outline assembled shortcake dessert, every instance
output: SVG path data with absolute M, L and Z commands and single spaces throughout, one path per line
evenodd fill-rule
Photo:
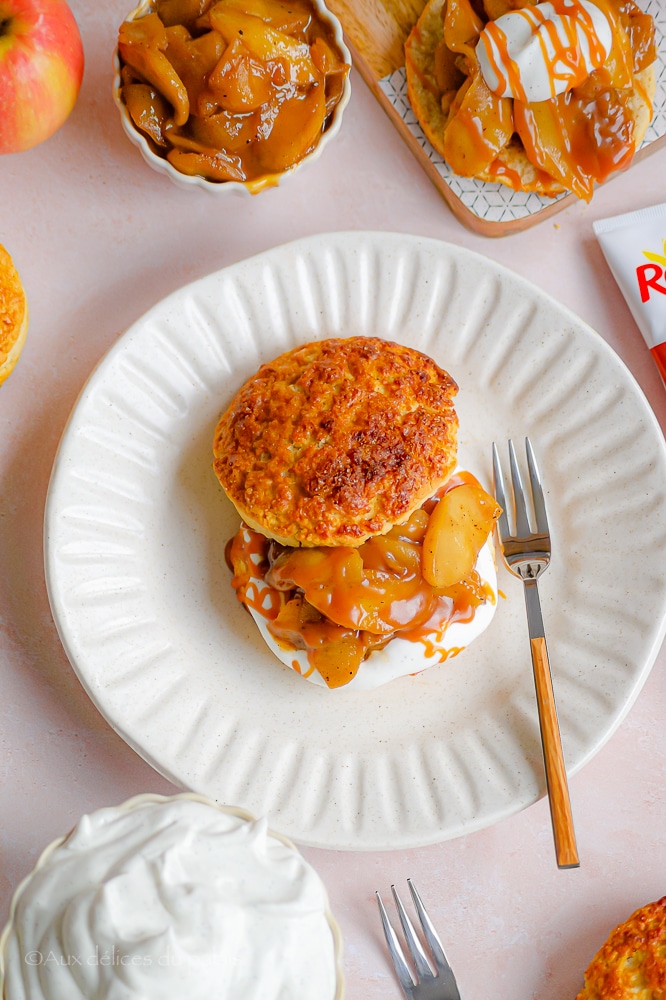
M 262 367 L 238 392 L 218 423 L 214 439 L 214 468 L 219 481 L 241 516 L 242 526 L 226 548 L 236 593 L 281 661 L 309 679 L 331 687 L 374 687 L 400 675 L 417 673 L 464 648 L 491 621 L 496 602 L 496 575 L 490 538 L 500 508 L 470 473 L 457 469 L 458 418 L 454 407 L 457 385 L 431 358 L 409 347 L 369 336 L 318 341 L 294 349 Z
M 425 134 L 455 174 L 551 197 L 569 191 L 589 202 L 596 184 L 628 167 L 641 144 L 652 117 L 656 82 L 656 49 L 653 19 L 631 0 L 445 0 L 429 0 L 405 44 L 407 95 Z

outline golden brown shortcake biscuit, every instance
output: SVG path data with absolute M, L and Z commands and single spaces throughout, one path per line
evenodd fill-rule
M 666 996 L 666 895 L 660 899 L 637 910 L 625 921 L 615 928 L 595 956 L 585 972 L 585 984 L 575 1000 L 664 1000 Z
M 239 391 L 220 420 L 214 436 L 214 471 L 246 525 L 289 546 L 355 546 L 403 521 L 448 480 L 456 464 L 458 422 L 453 403 L 458 388 L 452 377 L 431 359 L 417 350 L 376 337 L 354 337 L 313 342 L 289 351 L 259 369 Z
M 579 197 L 589 199 L 596 177 L 572 177 L 569 185 L 530 158 L 519 132 L 533 131 L 533 125 L 523 124 L 510 99 L 496 99 L 486 87 L 487 106 L 499 105 L 495 123 L 504 122 L 503 129 L 498 126 L 494 134 L 498 146 L 489 163 L 481 169 L 465 166 L 466 156 L 459 143 L 468 129 L 471 158 L 479 149 L 475 128 L 479 128 L 485 142 L 494 133 L 465 109 L 451 131 L 447 132 L 462 98 L 474 77 L 480 73 L 473 51 L 482 21 L 475 12 L 484 8 L 486 22 L 510 9 L 528 5 L 532 0 L 490 0 L 472 5 L 475 28 L 469 27 L 470 38 L 463 47 L 464 52 L 442 56 L 446 3 L 459 0 L 428 0 L 420 17 L 404 44 L 408 99 L 423 131 L 432 146 L 460 176 L 471 176 L 482 181 L 500 183 L 517 190 L 530 191 L 551 197 L 572 189 Z M 613 90 L 602 81 L 595 85 L 598 91 L 598 120 L 615 118 L 608 133 L 631 131 L 631 148 L 626 162 L 622 162 L 618 169 L 624 169 L 643 141 L 653 113 L 653 101 L 656 89 L 656 64 L 646 51 L 647 43 L 641 41 L 640 52 L 635 54 L 631 86 L 620 91 L 616 105 L 626 120 L 620 129 L 617 110 L 608 106 L 608 95 Z M 646 37 L 651 18 L 626 4 L 623 13 L 629 38 L 633 36 L 629 21 L 642 21 Z M 605 131 L 603 125 L 590 123 L 588 128 L 589 142 Z M 561 126 L 563 104 L 554 115 L 556 128 Z M 586 114 L 594 102 L 588 100 Z M 513 112 L 513 124 L 506 124 Z
M 0 383 L 1 385 L 13 370 L 25 343 L 28 326 L 28 310 L 25 292 L 23 285 L 11 257 L 4 247 L 0 245 Z

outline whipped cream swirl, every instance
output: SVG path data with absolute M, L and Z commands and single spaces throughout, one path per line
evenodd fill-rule
M 250 821 L 193 798 L 177 796 L 160 802 L 139 800 L 138 806 L 103 809 L 82 818 L 72 834 L 50 852 L 20 889 L 15 900 L 12 927 L 6 942 L 4 1000 L 207 1000 L 334 1000 L 337 988 L 335 949 L 325 889 L 316 873 L 294 849 L 267 832 L 265 821 Z
M 600 8 L 588 0 L 546 0 L 541 3 L 511 11 L 488 23 L 480 35 L 476 51 L 482 75 L 490 90 L 500 97 L 506 97 L 528 103 L 548 100 L 580 84 L 596 69 L 604 64 L 611 50 L 613 39 L 610 23 Z

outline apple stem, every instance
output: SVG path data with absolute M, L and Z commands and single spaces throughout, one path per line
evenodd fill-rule
M 8 33 L 11 23 L 11 17 L 5 17 L 4 19 L 0 19 L 0 37 Z

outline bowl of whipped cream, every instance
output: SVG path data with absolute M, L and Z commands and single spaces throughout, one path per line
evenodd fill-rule
M 82 817 L 72 832 L 49 845 L 13 896 L 9 921 L 0 939 L 0 996 L 5 1000 L 88 1000 L 100 996 L 142 1000 L 269 1000 L 288 997 L 292 1000 L 342 1000 L 341 934 L 330 910 L 325 885 L 291 842 L 270 830 L 265 822 L 240 809 L 222 806 L 192 792 L 173 796 L 141 795 L 115 807 L 103 808 Z

